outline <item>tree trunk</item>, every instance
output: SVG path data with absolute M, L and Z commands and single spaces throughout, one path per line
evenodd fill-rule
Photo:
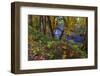
M 54 37 L 53 31 L 50 18 L 51 17 L 47 16 L 48 20 L 48 24 L 51 32 L 52 37 Z

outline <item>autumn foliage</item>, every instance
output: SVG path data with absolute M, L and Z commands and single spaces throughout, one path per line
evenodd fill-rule
M 88 57 L 87 46 L 87 36 L 88 30 L 87 32 L 88 22 L 87 24 L 88 18 L 84 17 L 79 17 L 63 16 L 49 16 L 29 15 L 28 18 L 28 60 L 46 60 L 63 59 L 71 59 L 82 58 L 86 58 Z

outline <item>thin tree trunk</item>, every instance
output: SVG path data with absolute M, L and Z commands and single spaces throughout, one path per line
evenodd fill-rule
M 44 35 L 44 27 L 43 20 L 43 16 L 40 16 L 40 26 L 41 26 L 40 30 Z
M 46 33 L 46 16 L 43 16 L 43 31 L 45 35 Z
M 52 37 L 54 37 L 53 30 L 51 24 L 50 18 L 51 17 L 47 16 L 48 20 L 48 24 L 51 32 Z

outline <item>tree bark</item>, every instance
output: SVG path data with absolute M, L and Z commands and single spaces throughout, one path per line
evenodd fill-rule
M 48 24 L 51 32 L 52 37 L 54 37 L 53 31 L 50 18 L 51 17 L 47 16 L 48 20 Z

